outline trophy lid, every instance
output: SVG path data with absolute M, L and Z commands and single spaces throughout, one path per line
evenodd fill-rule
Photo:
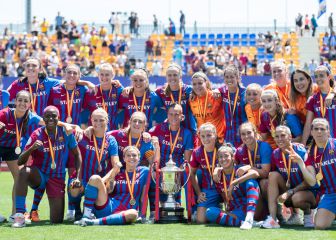
M 177 164 L 172 160 L 172 159 L 171 157 L 168 162 L 167 161 L 166 166 L 161 169 L 162 172 L 177 172 L 184 171 L 175 165 Z

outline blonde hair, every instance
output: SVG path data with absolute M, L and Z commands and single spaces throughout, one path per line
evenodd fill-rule
M 136 69 L 130 77 L 131 80 L 133 81 L 134 76 L 137 75 L 144 76 L 145 80 L 146 88 L 146 90 L 149 89 L 149 83 L 148 74 L 146 70 L 144 69 Z M 132 85 L 131 89 L 134 90 L 134 88 Z
M 140 156 L 140 152 L 138 148 L 134 146 L 128 146 L 124 148 L 123 153 L 123 157 L 125 158 L 127 152 L 132 151 L 130 150 L 135 150 L 139 158 Z
M 108 123 L 109 120 L 108 113 L 102 108 L 98 108 L 94 110 L 91 115 L 91 119 L 93 116 L 93 115 L 97 115 L 99 114 L 103 115 L 103 116 Z
M 217 153 L 226 151 L 230 153 L 232 157 L 234 157 L 236 150 L 236 148 L 230 143 L 225 143 L 221 146 L 220 146 L 217 152 Z
M 267 90 L 263 90 L 261 94 L 261 99 L 266 95 L 270 95 L 275 99 L 276 105 L 276 120 L 280 122 L 281 125 L 282 123 L 285 112 L 285 110 L 280 99 L 278 94 L 275 90 L 269 89 Z
M 254 83 L 249 84 L 246 88 L 245 95 L 245 102 L 246 100 L 247 91 L 257 90 L 256 91 L 261 94 L 263 90 L 260 84 Z
M 103 64 L 99 65 L 99 72 L 102 70 L 106 70 L 111 72 L 113 76 L 114 74 L 114 70 L 111 64 L 107 63 L 101 63 Z
M 182 79 L 182 70 L 181 66 L 175 63 L 171 63 L 167 68 L 166 72 L 166 76 L 167 76 L 167 72 L 171 69 L 177 70 L 179 75 L 180 81 L 181 82 L 182 82 L 181 77 Z M 163 88 L 164 93 L 166 96 L 170 96 L 171 92 L 172 92 L 170 87 L 168 83 L 166 83 Z
M 284 131 L 289 135 L 292 136 L 292 135 L 291 131 L 289 127 L 284 125 L 280 125 L 278 126 L 277 126 L 275 130 L 276 132 L 279 131 L 283 130 Z
M 311 124 L 311 128 L 313 128 L 315 124 L 322 124 L 327 127 L 328 131 L 330 129 L 330 125 L 328 121 L 324 118 L 315 118 L 312 122 Z

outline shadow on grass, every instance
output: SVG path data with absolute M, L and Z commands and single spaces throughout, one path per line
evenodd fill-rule
M 42 220 L 38 222 L 34 222 L 30 224 L 26 224 L 26 227 L 35 227 L 42 226 L 46 227 L 51 226 L 68 225 L 74 225 L 74 223 L 69 221 L 63 221 L 63 222 L 58 224 L 54 224 L 50 223 L 50 220 Z M 12 225 L 12 223 L 6 222 L 2 223 L 0 223 L 0 227 L 11 227 Z

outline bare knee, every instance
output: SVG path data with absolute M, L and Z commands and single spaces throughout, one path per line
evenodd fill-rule
M 127 223 L 130 223 L 135 221 L 138 217 L 138 212 L 136 210 L 132 209 L 128 210 L 125 214 L 125 219 Z
M 279 178 L 280 177 L 281 177 L 280 173 L 274 171 L 269 173 L 269 178 L 268 178 L 270 182 L 273 182 L 278 180 Z
M 90 177 L 88 184 L 92 185 L 93 186 L 97 187 L 103 183 L 102 178 L 98 175 L 94 175 Z
M 325 222 L 318 221 L 316 222 L 315 223 L 315 229 L 318 230 L 324 230 L 330 227 L 331 225 L 326 224 Z

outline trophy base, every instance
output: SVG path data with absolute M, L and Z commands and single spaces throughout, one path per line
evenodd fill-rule
M 187 223 L 187 219 L 184 216 L 184 208 L 180 207 L 169 208 L 167 207 L 160 207 L 160 209 L 159 220 L 155 222 L 158 223 L 164 224 L 177 223 Z

